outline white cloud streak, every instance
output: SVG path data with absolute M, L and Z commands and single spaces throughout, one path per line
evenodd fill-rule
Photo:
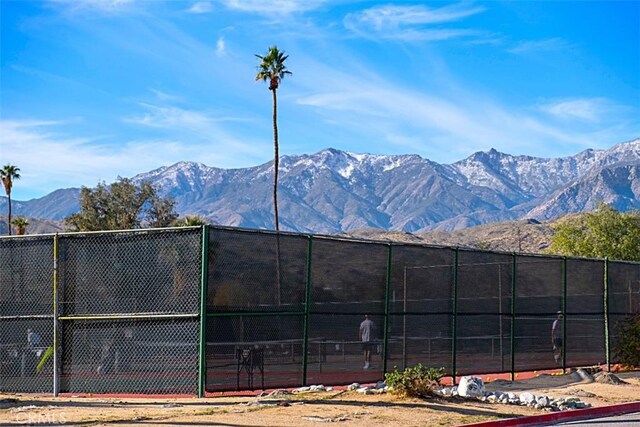
M 581 99 L 574 99 L 558 101 L 541 105 L 537 109 L 557 118 L 565 120 L 579 120 L 589 122 L 598 122 L 613 111 L 620 109 L 604 98 L 583 98 Z
M 185 11 L 188 13 L 195 14 L 205 14 L 209 13 L 213 11 L 213 6 L 211 2 L 207 1 L 200 1 L 195 3 Z
M 568 49 L 572 46 L 566 41 L 559 38 L 549 38 L 551 39 L 523 41 L 518 43 L 507 51 L 514 54 L 525 54 L 539 52 L 559 51 Z
M 471 36 L 481 36 L 482 32 L 475 30 L 436 27 L 435 25 L 455 22 L 467 17 L 483 12 L 484 8 L 461 3 L 437 8 L 430 8 L 422 5 L 412 6 L 404 6 L 392 5 L 376 6 L 359 12 L 346 15 L 343 21 L 344 26 L 358 36 L 366 38 L 385 39 L 392 39 L 408 41 L 415 40 L 430 41 L 443 40 Z
M 316 9 L 326 2 L 326 0 L 221 0 L 222 4 L 227 8 L 244 12 L 273 16 L 278 15 L 285 15 L 304 12 Z
M 241 167 L 252 166 L 269 157 L 272 146 L 265 141 L 264 145 L 248 138 L 240 140 L 230 136 L 216 125 L 216 120 L 197 112 L 150 106 L 150 112 L 133 123 L 158 129 L 174 129 L 175 135 L 164 135 L 156 139 L 150 137 L 140 140 L 133 139 L 115 142 L 106 137 L 68 137 L 74 132 L 69 123 L 44 120 L 0 120 L 0 133 L 2 137 L 1 162 L 14 164 L 21 168 L 22 179 L 14 187 L 13 195 L 16 200 L 25 200 L 42 196 L 56 189 L 74 186 L 95 186 L 99 181 L 112 182 L 119 176 L 128 177 L 163 166 L 186 160 L 199 161 L 212 166 L 223 167 Z M 218 121 L 231 120 L 221 117 Z M 33 153 L 45 153 L 40 156 Z

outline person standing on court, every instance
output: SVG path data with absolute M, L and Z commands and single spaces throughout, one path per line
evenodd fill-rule
M 364 357 L 364 364 L 363 369 L 369 369 L 371 366 L 371 351 L 373 346 L 372 342 L 373 329 L 374 325 L 368 314 L 365 314 L 365 319 L 361 322 L 359 331 Z
M 562 311 L 557 311 L 557 318 L 553 322 L 551 332 L 552 338 L 552 342 L 554 354 L 554 359 L 556 364 L 560 365 L 562 361 L 563 346 L 564 328 L 564 324 L 563 315 Z

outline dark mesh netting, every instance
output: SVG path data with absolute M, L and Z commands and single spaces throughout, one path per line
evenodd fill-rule
M 447 314 L 452 313 L 454 272 L 454 251 L 450 249 L 413 246 L 393 246 L 392 255 L 392 289 L 390 307 L 392 313 L 443 313 Z
M 452 316 L 448 314 L 424 314 L 412 315 L 390 315 L 388 346 L 389 346 L 387 367 L 389 371 L 396 367 L 403 369 L 414 366 L 420 363 L 425 366 L 437 368 L 444 367 L 447 374 L 452 374 Z
M 304 347 L 303 316 L 253 315 L 236 315 L 230 316 L 209 317 L 207 321 L 206 336 L 206 391 L 212 391 L 243 389 L 256 389 L 299 386 L 302 382 L 303 352 Z
M 604 294 L 604 262 L 596 260 L 567 259 L 567 277 L 566 350 L 566 366 L 580 366 L 598 364 L 605 362 Z
M 307 271 L 307 258 L 308 238 L 301 236 L 277 235 L 270 233 L 264 233 L 211 229 L 209 237 L 209 250 L 207 304 L 213 311 L 238 312 L 290 311 L 302 311 L 305 299 L 305 287 Z
M 62 294 L 59 312 L 63 315 L 112 314 L 121 313 L 199 313 L 201 270 L 201 230 L 197 230 L 126 232 L 104 234 L 68 235 L 60 236 L 60 279 Z
M 514 333 L 515 370 L 520 371 L 542 369 L 561 365 L 561 358 L 555 361 L 551 332 L 553 323 L 557 316 L 557 312 L 563 310 L 564 280 L 564 259 L 536 256 L 529 256 L 517 255 L 516 263 L 515 310 L 517 314 Z
M 42 237 L 24 237 L 4 238 L 0 239 L 0 317 L 17 316 L 52 315 L 53 299 L 53 237 L 40 236 Z
M 172 394 L 176 393 L 193 394 L 197 393 L 198 373 L 198 343 L 199 321 L 195 319 L 142 319 L 140 320 L 83 320 L 63 321 L 61 328 L 63 333 L 62 346 L 62 366 L 60 386 L 60 392 Z
M 640 314 L 640 263 L 608 262 L 608 298 L 609 320 L 610 340 L 612 352 L 611 362 L 615 363 L 619 362 L 617 351 L 618 346 L 622 344 L 620 334 L 625 321 L 636 315 Z
M 32 318 L 10 319 L 0 319 L 0 392 L 53 392 L 53 358 L 47 350 L 53 344 L 53 320 Z
M 500 372 L 510 368 L 510 321 L 513 256 L 505 254 L 460 250 L 458 257 L 458 270 L 456 339 L 456 369 L 459 374 Z
M 383 375 L 383 360 L 384 350 L 383 346 L 384 320 L 384 315 L 368 314 L 368 320 L 372 322 L 368 339 L 363 343 L 361 335 L 361 324 L 366 320 L 364 315 L 352 314 L 319 314 L 310 316 L 307 379 L 309 384 L 349 384 L 355 382 L 374 382 L 381 379 Z M 365 367 L 365 350 L 370 353 L 369 366 Z
M 314 239 L 312 255 L 312 279 L 311 312 L 316 313 L 338 313 L 383 314 L 385 310 L 385 294 L 387 279 L 387 268 L 389 249 L 387 245 L 324 239 Z
M 37 237 L 17 237 L 0 239 L 0 391 L 23 392 L 49 392 L 53 390 L 53 360 L 46 351 L 52 344 L 53 324 L 53 239 L 50 235 Z

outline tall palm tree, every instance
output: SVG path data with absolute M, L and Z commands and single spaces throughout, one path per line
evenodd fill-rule
M 8 203 L 8 219 L 7 223 L 9 236 L 12 234 L 11 223 L 12 208 L 11 201 L 11 193 L 13 181 L 20 178 L 20 174 L 19 173 L 20 169 L 14 165 L 6 164 L 0 171 L 0 179 L 1 179 L 7 195 Z
M 274 210 L 275 230 L 279 232 L 279 217 L 277 201 L 277 187 L 279 163 L 279 150 L 278 139 L 277 116 L 277 90 L 282 79 L 288 74 L 292 74 L 286 67 L 284 63 L 288 57 L 284 52 L 279 50 L 276 46 L 271 46 L 266 55 L 255 55 L 261 61 L 257 68 L 259 73 L 256 76 L 256 80 L 262 80 L 269 83 L 269 88 L 272 92 L 273 102 L 273 124 L 274 146 L 274 177 L 273 194 Z

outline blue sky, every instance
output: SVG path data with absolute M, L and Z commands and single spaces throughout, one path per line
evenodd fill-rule
M 311 153 L 330 147 L 359 153 L 392 154 L 414 153 L 441 163 L 450 163 L 491 148 L 507 153 L 549 157 L 573 155 L 587 148 L 605 148 L 640 136 L 640 1 L 447 2 L 292 0 L 145 1 L 129 0 L 1 0 L 0 163 L 20 166 L 23 177 L 15 183 L 12 197 L 24 201 L 63 187 L 93 186 L 184 160 L 225 168 L 253 166 L 272 160 L 271 95 L 265 83 L 255 81 L 257 55 L 276 45 L 290 55 L 287 64 L 293 74 L 284 80 L 278 92 L 281 155 Z

